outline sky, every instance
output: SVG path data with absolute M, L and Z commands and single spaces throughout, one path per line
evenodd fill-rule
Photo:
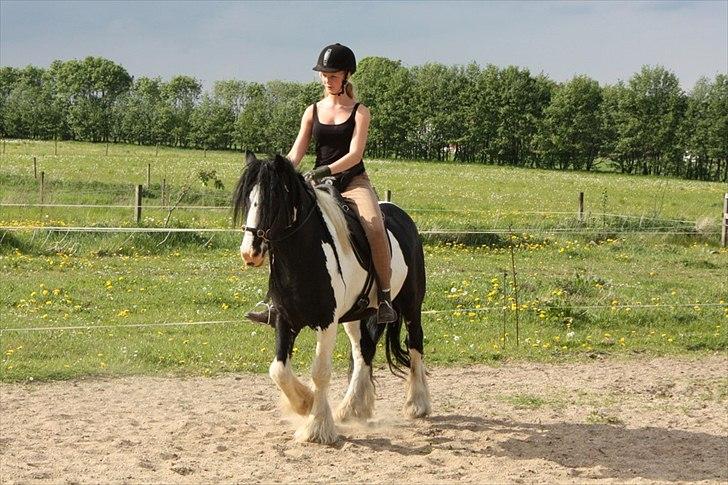
M 704 1 L 521 1 L 464 2 L 454 1 L 298 1 L 294 2 L 182 1 L 62 1 L 0 0 L 0 65 L 20 67 L 30 64 L 46 67 L 54 60 L 102 56 L 123 65 L 132 76 L 160 76 L 166 80 L 179 73 L 194 76 L 209 88 L 215 80 L 234 79 L 263 82 L 275 79 L 306 82 L 317 79 L 311 70 L 322 47 L 337 41 L 352 48 L 359 59 L 369 56 L 383 56 L 413 66 L 435 61 L 444 64 L 514 65 L 545 74 L 559 82 L 584 73 L 603 84 L 627 80 L 644 65 L 662 65 L 676 74 L 685 90 L 690 90 L 699 77 L 728 72 L 728 0 Z

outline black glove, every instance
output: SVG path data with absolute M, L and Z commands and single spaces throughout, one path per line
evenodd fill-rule
M 314 170 L 309 171 L 304 174 L 304 177 L 307 182 L 312 182 L 315 184 L 320 184 L 322 179 L 326 177 L 331 176 L 331 170 L 329 166 L 324 165 L 313 169 Z

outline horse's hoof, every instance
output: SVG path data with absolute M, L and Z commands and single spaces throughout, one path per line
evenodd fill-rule
M 369 406 L 365 403 L 353 403 L 345 399 L 345 400 L 340 403 L 334 413 L 334 418 L 336 422 L 359 421 L 365 421 L 373 417 L 372 406 Z
M 332 418 L 317 419 L 311 416 L 303 426 L 297 430 L 294 436 L 295 440 L 301 442 L 309 442 L 327 445 L 335 444 L 338 440 L 338 435 Z
M 405 404 L 403 411 L 403 415 L 408 418 L 413 419 L 423 418 L 430 414 L 431 414 L 431 408 L 428 402 L 411 402 Z

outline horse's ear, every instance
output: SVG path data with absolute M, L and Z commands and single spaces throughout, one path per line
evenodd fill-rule
M 277 167 L 282 167 L 288 165 L 292 165 L 292 162 L 287 158 L 279 154 L 276 154 L 274 160 Z
M 257 159 L 252 151 L 248 150 L 246 150 L 245 153 L 246 164 L 250 164 L 255 162 Z

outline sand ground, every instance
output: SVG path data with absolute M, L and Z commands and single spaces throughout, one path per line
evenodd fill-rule
M 477 482 L 619 482 L 728 481 L 728 356 L 696 358 L 602 359 L 576 364 L 504 363 L 498 367 L 480 366 L 431 369 L 429 380 L 434 413 L 429 418 L 412 421 L 400 416 L 404 398 L 403 383 L 384 369 L 376 369 L 378 398 L 375 417 L 366 424 L 338 426 L 340 440 L 332 447 L 293 441 L 295 419 L 284 417 L 278 407 L 278 391 L 267 375 L 231 375 L 214 378 L 125 377 L 28 384 L 3 384 L 0 388 L 0 483 L 126 483 L 333 482 L 418 483 Z M 330 395 L 333 406 L 342 398 L 347 376 L 334 375 Z

